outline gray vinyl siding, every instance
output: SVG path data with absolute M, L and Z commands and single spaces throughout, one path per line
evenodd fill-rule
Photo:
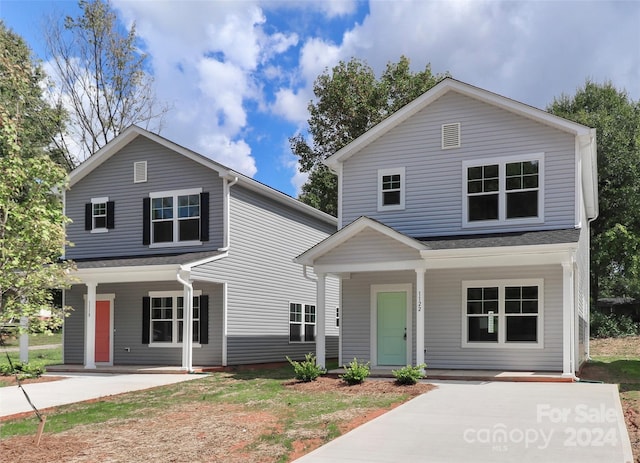
M 427 270 L 425 278 L 425 358 L 428 368 L 440 369 L 486 369 L 562 371 L 562 266 L 541 266 L 535 267 L 484 268 L 459 270 Z M 501 280 L 527 278 L 544 278 L 544 348 L 462 348 L 462 282 L 470 280 Z M 344 306 L 341 319 L 343 333 L 342 346 L 343 362 L 356 357 L 363 360 L 370 360 L 370 339 L 371 285 L 380 284 L 411 283 L 415 293 L 415 272 L 379 272 L 352 274 L 350 278 L 342 281 Z M 415 298 L 414 294 L 412 317 L 413 322 L 412 331 L 415 340 Z
M 142 298 L 148 295 L 150 291 L 183 291 L 183 286 L 174 281 L 163 282 L 104 284 L 98 286 L 97 294 L 115 294 L 114 311 L 113 363 L 117 365 L 135 364 L 142 365 L 181 365 L 182 357 L 182 347 L 152 347 L 142 343 Z M 193 365 L 199 366 L 220 365 L 222 361 L 222 286 L 209 283 L 195 282 L 194 288 L 209 296 L 209 343 L 193 348 Z M 66 292 L 66 303 L 74 308 L 72 315 L 65 320 L 64 341 L 64 363 L 69 364 L 82 364 L 84 360 L 84 297 L 87 288 L 82 285 L 76 285 Z M 131 349 L 128 353 L 125 348 Z
M 410 260 L 421 260 L 419 251 L 371 229 L 365 229 L 350 239 L 334 248 L 330 251 L 318 258 L 314 263 L 318 265 L 327 264 L 332 264 L 336 265 L 354 263 L 352 262 L 365 263 Z
M 139 255 L 214 250 L 222 246 L 223 214 L 222 198 L 223 182 L 218 173 L 144 137 L 138 137 L 77 183 L 66 194 L 66 214 L 72 221 L 67 227 L 67 239 L 75 245 L 66 249 L 66 256 L 71 259 Z M 142 244 L 142 200 L 152 192 L 199 188 L 210 193 L 209 228 L 210 241 L 200 246 L 182 247 L 150 248 Z M 115 202 L 115 228 L 105 233 L 92 233 L 84 229 L 85 204 L 97 197 L 106 197 Z M 133 166 L 135 161 L 147 161 L 148 182 L 133 184 Z
M 346 226 L 360 216 L 364 215 L 380 221 L 407 235 L 416 237 L 517 230 L 533 228 L 540 229 L 570 228 L 575 225 L 575 148 L 573 136 L 553 128 L 459 94 L 450 92 L 354 155 L 343 163 L 342 194 L 342 227 Z M 545 195 L 544 224 L 490 226 L 483 228 L 462 229 L 463 161 L 531 154 L 544 152 L 544 173 Z M 405 210 L 377 212 L 378 169 L 406 167 Z M 441 124 L 461 122 L 461 148 L 441 150 Z
M 285 356 L 289 357 L 293 360 L 302 360 L 309 353 L 316 354 L 316 347 L 315 343 L 290 343 L 287 336 L 232 336 L 227 338 L 228 352 L 228 365 L 233 365 L 274 362 L 281 362 L 285 361 Z M 338 336 L 326 336 L 326 359 L 338 359 Z
M 315 350 L 315 343 L 296 344 L 288 342 L 289 330 L 289 302 L 316 305 L 316 283 L 304 278 L 302 266 L 293 262 L 294 258 L 335 231 L 334 227 L 311 216 L 294 211 L 268 198 L 258 195 L 238 184 L 230 189 L 230 247 L 228 257 L 194 268 L 192 274 L 194 278 L 210 281 L 227 282 L 227 356 L 228 364 L 283 361 L 285 355 L 297 355 Z M 339 281 L 335 278 L 327 278 L 327 291 L 326 336 L 338 336 L 338 331 L 335 324 L 335 309 L 338 305 Z M 315 277 L 310 269 L 309 276 Z

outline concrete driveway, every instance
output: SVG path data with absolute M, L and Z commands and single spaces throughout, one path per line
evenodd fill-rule
M 578 383 L 434 382 L 439 388 L 418 397 L 380 417 L 361 426 L 296 461 L 300 463 L 412 462 L 473 463 L 523 462 L 632 463 L 632 453 L 616 385 Z
M 22 385 L 33 403 L 40 411 L 48 408 L 83 401 L 134 391 L 201 378 L 201 375 L 187 374 L 107 374 L 90 373 L 86 374 L 73 374 L 57 375 L 65 378 L 57 381 Z M 32 411 L 22 391 L 16 386 L 0 388 L 0 417 L 10 416 Z

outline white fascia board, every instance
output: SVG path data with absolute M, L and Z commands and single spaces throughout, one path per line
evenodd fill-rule
M 559 264 L 571 262 L 577 250 L 577 243 L 563 243 L 561 244 L 521 246 L 443 250 L 429 250 L 421 252 L 421 256 L 425 259 L 427 269 L 436 269 L 474 267 L 516 266 Z
M 177 273 L 180 269 L 180 265 L 176 264 L 169 265 L 139 266 L 109 267 L 105 268 L 78 269 L 69 273 L 69 280 L 70 284 L 91 282 L 96 284 L 113 283 L 144 282 L 153 281 L 175 281 Z
M 585 206 L 589 219 L 594 219 L 599 215 L 598 192 L 597 153 L 597 144 L 596 129 L 591 129 L 589 133 L 581 136 L 578 139 L 579 150 L 578 154 L 581 158 L 582 172 L 580 173 L 584 195 Z
M 422 268 L 428 268 L 424 260 L 407 260 L 403 261 L 391 261 L 379 262 L 357 263 L 316 265 L 313 269 L 316 274 L 322 273 L 338 275 L 339 274 L 347 274 L 361 272 L 378 272 L 401 271 L 413 271 Z
M 506 110 L 516 114 L 574 135 L 581 135 L 590 132 L 590 128 L 557 116 L 537 108 L 451 78 L 446 78 L 419 97 L 399 110 L 377 125 L 323 161 L 328 167 L 335 171 L 338 165 L 363 148 L 405 120 L 423 109 L 442 96 L 450 91 L 454 91 L 461 94 Z
M 223 253 L 205 258 L 200 260 L 181 265 L 181 269 L 185 271 L 191 271 L 195 267 L 202 265 L 219 260 L 228 256 L 228 252 L 223 252 Z
M 316 218 L 332 226 L 337 227 L 337 218 L 308 205 L 290 196 L 271 187 L 257 181 L 240 173 L 231 170 L 226 173 L 228 178 L 237 177 L 243 186 L 253 191 L 266 196 L 286 206 Z
M 358 218 L 353 222 L 314 246 L 297 257 L 292 260 L 296 263 L 311 266 L 313 266 L 315 260 L 340 245 L 344 243 L 364 230 L 370 228 L 413 249 L 421 251 L 429 248 L 417 240 L 398 232 L 387 226 L 363 216 Z

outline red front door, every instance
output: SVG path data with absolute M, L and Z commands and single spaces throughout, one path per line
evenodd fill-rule
M 95 327 L 96 331 L 95 336 L 95 362 L 110 362 L 110 338 L 111 330 L 110 301 L 96 301 L 96 323 Z

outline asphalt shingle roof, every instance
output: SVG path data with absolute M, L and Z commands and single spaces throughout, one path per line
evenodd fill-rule
M 80 259 L 74 260 L 78 269 L 108 268 L 119 267 L 162 265 L 169 265 L 173 264 L 178 265 L 185 264 L 193 262 L 220 254 L 222 253 L 218 251 L 207 251 L 201 252 L 175 254 L 169 254 L 146 256 L 121 257 L 109 258 Z
M 416 238 L 431 249 L 436 250 L 493 247 L 539 245 L 571 243 L 576 243 L 579 239 L 580 229 L 560 229 L 558 230 L 551 230 L 503 233 L 447 236 L 448 237 L 432 237 Z

